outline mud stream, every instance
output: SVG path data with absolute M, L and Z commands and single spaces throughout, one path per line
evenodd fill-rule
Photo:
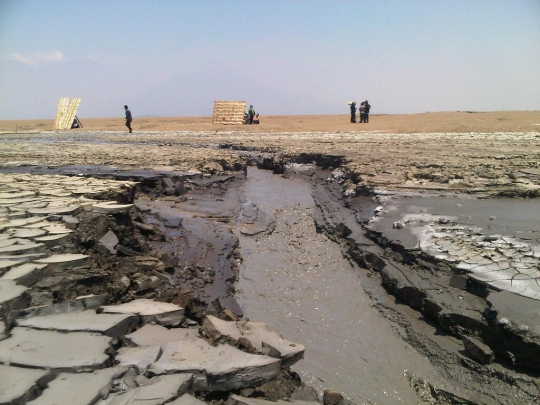
M 140 194 L 136 205 L 146 213 L 148 223 L 160 226 L 165 237 L 152 243 L 154 250 L 176 255 L 181 272 L 175 273 L 171 280 L 178 290 L 195 290 L 210 312 L 228 310 L 247 319 L 264 322 L 288 339 L 306 345 L 305 358 L 292 367 L 304 381 L 320 393 L 326 388 L 340 391 L 355 404 L 386 404 L 471 403 L 492 404 L 535 403 L 538 394 L 537 373 L 520 370 L 507 364 L 495 363 L 486 368 L 471 360 L 451 325 L 442 329 L 436 321 L 411 308 L 410 297 L 390 294 L 383 285 L 384 272 L 402 271 L 407 265 L 381 261 L 400 253 L 399 246 L 385 247 L 368 238 L 365 226 L 373 217 L 381 199 L 364 196 L 342 198 L 342 188 L 337 181 L 326 181 L 332 173 L 312 168 L 288 171 L 283 176 L 249 166 L 247 172 L 189 180 L 190 190 L 184 197 L 150 197 Z M 460 298 L 466 292 L 449 286 L 449 293 L 439 290 L 439 297 L 455 296 L 451 302 L 463 303 L 465 313 L 473 319 L 479 312 Z M 405 209 L 392 209 L 386 219 L 376 224 L 392 239 L 392 224 Z M 418 274 L 439 289 L 442 279 L 417 266 L 410 274 Z M 445 200 L 447 213 L 471 202 Z M 430 206 L 441 200 L 419 198 L 413 208 L 429 200 Z
M 247 318 L 265 322 L 294 341 L 302 342 L 306 347 L 306 357 L 295 368 L 305 382 L 321 390 L 328 388 L 339 390 L 355 401 L 368 401 L 381 404 L 413 403 L 418 399 L 409 382 L 408 372 L 427 376 L 436 374 L 436 370 L 425 358 L 396 334 L 387 320 L 382 317 L 363 288 L 357 269 L 344 257 L 339 245 L 317 231 L 312 214 L 316 208 L 309 183 L 296 179 L 286 179 L 264 171 L 250 169 L 244 189 L 244 198 L 275 216 L 276 228 L 272 234 L 252 237 L 239 235 L 243 258 L 236 296 Z

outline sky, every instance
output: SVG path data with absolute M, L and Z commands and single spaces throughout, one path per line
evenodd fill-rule
M 348 114 L 348 101 L 370 100 L 372 114 L 407 114 L 442 111 L 540 110 L 540 0 L 308 0 L 121 0 L 0 0 L 0 119 L 54 119 L 59 97 L 82 98 L 78 118 L 123 117 L 125 103 L 129 105 L 134 118 L 146 116 L 212 116 L 213 100 L 244 100 L 262 115 L 321 114 Z

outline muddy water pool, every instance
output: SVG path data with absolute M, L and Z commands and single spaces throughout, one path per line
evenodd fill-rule
M 357 269 L 345 258 L 339 246 L 317 231 L 312 216 L 315 207 L 309 183 L 298 179 L 287 179 L 265 171 L 249 169 L 243 197 L 262 209 L 275 215 L 276 229 L 271 235 L 245 236 L 238 232 L 243 260 L 235 297 L 243 309 L 245 316 L 253 320 L 265 322 L 291 340 L 299 342 L 306 346 L 305 358 L 292 368 L 301 375 L 303 381 L 320 391 L 327 388 L 341 391 L 356 403 L 391 404 L 402 403 L 406 404 L 417 403 L 419 399 L 409 383 L 409 376 L 413 374 L 436 380 L 438 372 L 426 358 L 400 338 L 387 320 L 382 317 L 363 288 Z
M 401 221 L 407 217 L 411 218 L 427 214 L 433 217 L 447 217 L 456 223 L 468 227 L 478 227 L 483 233 L 491 235 L 496 234 L 514 237 L 534 243 L 540 243 L 540 202 L 536 199 L 477 199 L 464 196 L 428 196 L 424 195 L 411 197 L 395 195 L 382 198 L 384 210 L 379 219 L 371 228 L 380 232 L 384 232 L 391 239 L 399 239 L 407 247 L 413 248 L 418 242 L 417 238 L 392 226 L 395 221 Z

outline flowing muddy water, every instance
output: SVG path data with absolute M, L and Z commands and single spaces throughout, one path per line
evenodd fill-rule
M 320 391 L 327 388 L 341 391 L 356 403 L 391 404 L 402 403 L 407 404 L 418 403 L 419 399 L 410 382 L 410 375 L 416 375 L 436 381 L 438 373 L 425 357 L 398 336 L 389 321 L 382 317 L 363 288 L 357 269 L 345 258 L 339 246 L 317 231 L 312 214 L 316 207 L 312 197 L 310 184 L 300 179 L 286 179 L 268 172 L 250 168 L 244 188 L 244 198 L 260 208 L 275 215 L 275 231 L 270 235 L 246 236 L 238 232 L 243 260 L 236 297 L 246 316 L 252 320 L 265 322 L 291 340 L 300 342 L 306 346 L 306 357 L 293 368 L 302 376 L 302 380 Z

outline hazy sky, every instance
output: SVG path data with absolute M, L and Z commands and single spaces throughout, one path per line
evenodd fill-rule
M 213 100 L 245 100 L 263 114 L 347 114 L 349 101 L 369 100 L 374 114 L 389 114 L 450 111 L 540 110 L 540 0 L 416 0 L 371 1 L 319 0 L 252 0 L 118 1 L 0 0 L 0 119 L 54 118 L 58 99 L 62 97 L 80 97 L 82 101 L 78 114 L 79 118 L 123 116 L 123 105 L 128 103 L 134 117 L 146 115 L 175 116 L 212 115 Z

